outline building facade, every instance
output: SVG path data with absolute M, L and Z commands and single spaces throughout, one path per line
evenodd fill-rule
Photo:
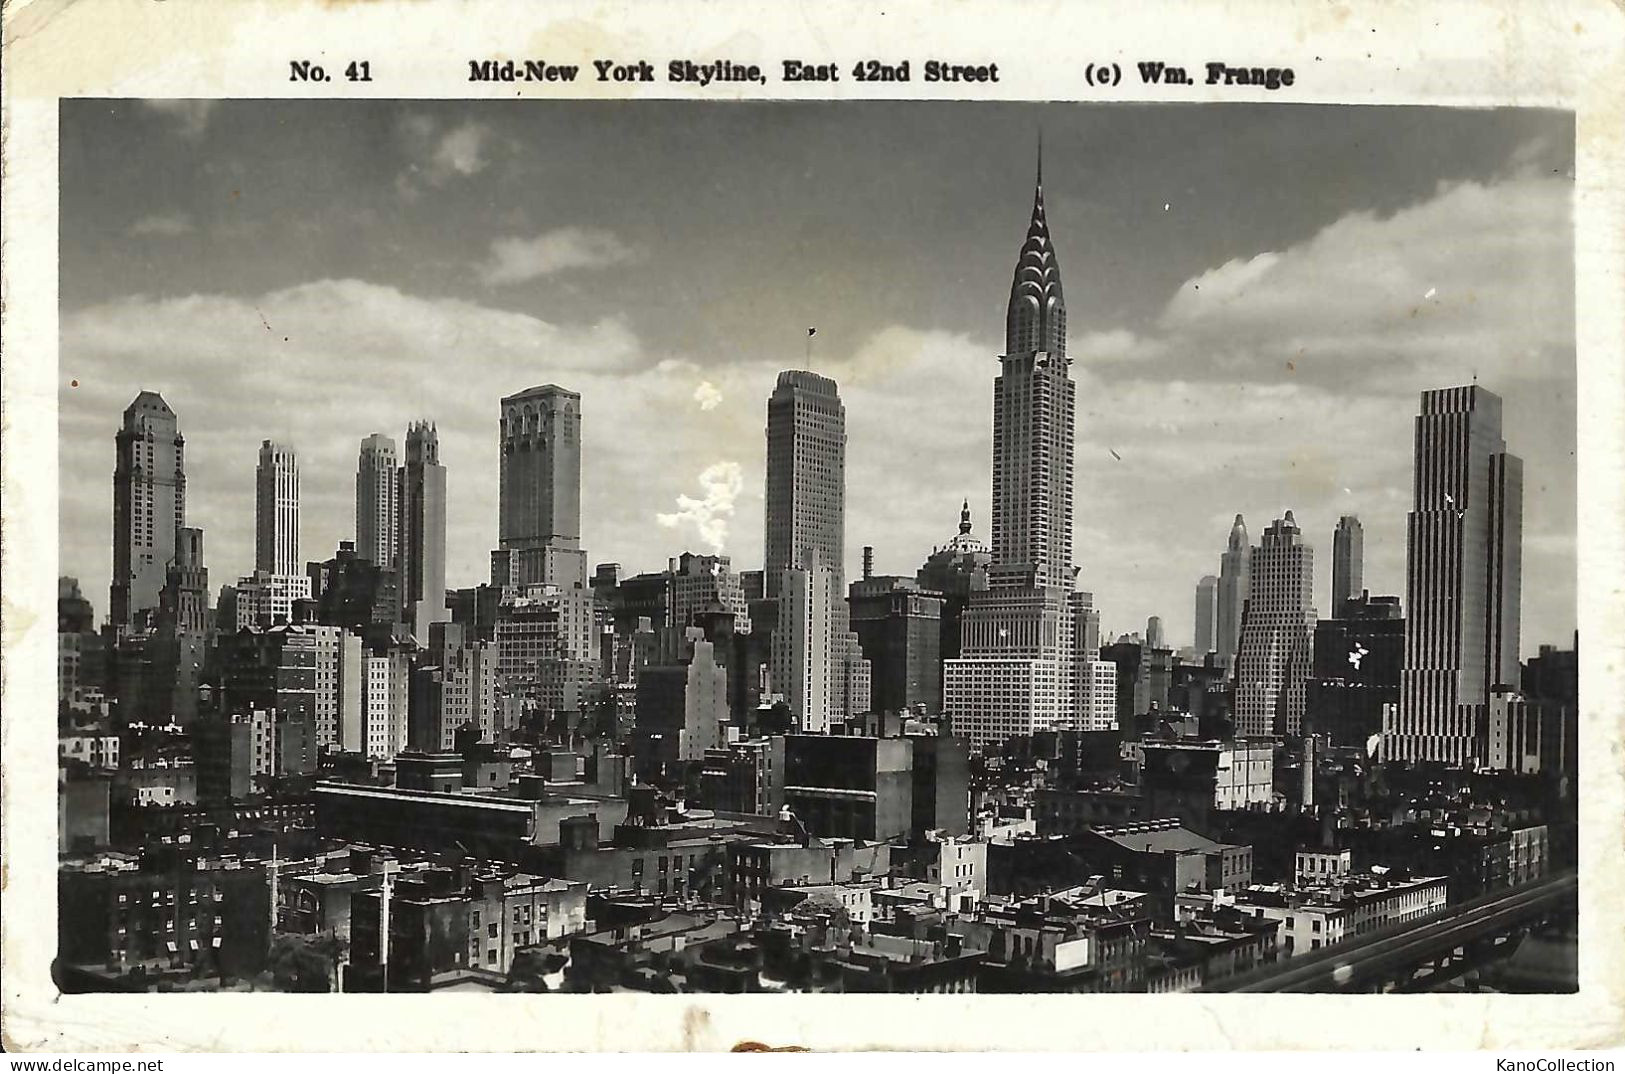
M 121 427 L 115 437 L 113 564 L 109 616 L 116 630 L 130 629 L 140 613 L 157 609 L 169 562 L 174 558 L 178 530 L 185 525 L 186 486 L 183 437 L 179 433 L 177 416 L 157 392 L 141 391 L 124 412 Z
M 1199 580 L 1195 592 L 1193 648 L 1198 657 L 1215 650 L 1217 639 L 1219 578 L 1213 575 L 1206 575 Z
M 1345 603 L 1360 596 L 1363 590 L 1363 527 L 1356 515 L 1345 515 L 1340 518 L 1334 534 L 1332 563 L 1331 618 L 1343 617 Z
M 396 445 L 393 439 L 377 432 L 361 441 L 356 480 L 356 554 L 381 569 L 394 570 L 399 547 L 398 528 L 398 486 Z
M 1243 516 L 1237 513 L 1228 537 L 1226 550 L 1222 553 L 1217 596 L 1215 647 L 1221 666 L 1232 667 L 1239 649 L 1243 609 L 1249 594 L 1251 549 Z
M 1311 654 L 1316 612 L 1313 606 L 1313 549 L 1304 540 L 1290 510 L 1266 530 L 1261 543 L 1252 553 L 1249 565 L 1249 590 L 1237 657 L 1235 728 L 1238 735 L 1257 737 L 1298 735 L 1305 709 L 1305 687 L 1311 671 Z
M 1476 742 L 1474 716 L 1498 686 L 1515 686 L 1519 676 L 1519 619 L 1521 604 L 1522 460 L 1508 453 L 1502 431 L 1502 399 L 1477 385 L 1422 392 L 1414 444 L 1414 506 L 1408 518 L 1406 650 L 1398 708 L 1384 730 L 1384 748 L 1389 758 L 1471 764 Z
M 431 624 L 448 622 L 450 617 L 446 604 L 446 468 L 438 462 L 438 435 L 434 424 L 415 421 L 408 429 L 404 464 L 400 471 L 398 504 L 399 580 L 402 609 L 401 621 L 407 624 L 420 645 L 428 645 Z
M 1077 669 L 1074 645 L 1072 523 L 1075 393 L 1066 352 L 1066 311 L 1058 263 L 1047 222 L 1040 169 L 1029 225 L 1013 277 L 1007 309 L 1005 352 L 994 387 L 992 556 L 986 590 L 972 591 L 964 615 L 960 656 L 945 664 L 944 709 L 954 731 L 981 745 L 1002 741 L 1006 736 L 1069 726 L 1075 718 Z

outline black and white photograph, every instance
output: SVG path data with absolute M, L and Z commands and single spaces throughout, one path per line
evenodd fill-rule
M 4 1050 L 63 1054 L 310 1053 L 348 1054 L 540 1051 L 1143 1052 L 1360 1051 L 1477 1053 L 1475 1071 L 1598 1073 L 1612 1066 L 1493 1066 L 1625 1044 L 1618 839 L 1625 782 L 1616 676 L 1625 656 L 1625 287 L 1623 139 L 1589 77 L 1625 52 L 1601 36 L 1620 19 L 1579 0 L 1528 25 L 1460 5 L 1429 16 L 1388 5 L 1105 17 L 1041 4 L 862 7 L 757 15 L 727 4 L 540 9 L 476 0 L 462 22 L 443 5 L 209 4 L 95 0 L 7 18 L 3 432 Z M 152 1057 L 134 1065 L 7 1068 L 189 1074 Z
M 759 992 L 1560 991 L 1576 987 L 1575 395 L 1571 113 L 1506 110 L 895 103 L 82 101 L 62 106 L 59 985 L 76 990 Z

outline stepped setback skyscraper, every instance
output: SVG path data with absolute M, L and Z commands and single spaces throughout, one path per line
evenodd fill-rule
M 1233 666 L 1239 645 L 1242 616 L 1250 585 L 1249 573 L 1251 550 L 1243 515 L 1236 514 L 1228 539 L 1226 551 L 1222 554 L 1217 597 L 1217 623 L 1215 648 L 1221 665 L 1227 667 Z
M 586 554 L 581 548 L 581 447 L 582 410 L 580 394 L 551 384 L 532 388 L 501 399 L 500 430 L 499 542 L 492 554 L 492 585 L 507 587 L 546 584 L 571 587 L 586 586 Z
M 1342 618 L 1345 603 L 1363 593 L 1363 528 L 1357 516 L 1345 515 L 1340 518 L 1334 534 L 1332 568 L 1331 618 Z
M 815 552 L 818 562 L 836 574 L 839 594 L 844 596 L 844 533 L 845 413 L 835 381 L 808 371 L 781 371 L 767 407 L 767 441 L 764 582 L 768 596 L 776 596 L 784 569 L 809 567 Z
M 120 631 L 131 628 L 140 614 L 156 610 L 176 548 L 178 530 L 185 525 L 186 488 L 183 437 L 179 434 L 177 417 L 158 392 L 141 391 L 124 412 L 121 427 L 115 438 L 113 570 L 110 592 L 110 621 Z
M 992 557 L 986 590 L 973 592 L 964 617 L 961 657 L 946 663 L 944 708 L 954 731 L 981 743 L 1001 742 L 1007 736 L 1076 725 L 1079 669 L 1074 643 L 1072 520 L 1075 390 L 1066 353 L 1066 311 L 1058 262 L 1048 227 L 1040 168 L 1028 229 L 1018 257 L 1007 306 L 1006 342 L 994 388 Z
M 434 424 L 416 421 L 408 428 L 404 465 L 400 468 L 399 511 L 399 581 L 402 610 L 401 622 L 407 623 L 419 645 L 429 646 L 429 624 L 450 621 L 445 595 L 446 543 L 446 469 L 438 461 L 438 435 Z
M 1468 764 L 1475 759 L 1475 722 L 1497 687 L 1515 688 L 1519 677 L 1519 619 L 1521 608 L 1522 460 L 1507 452 L 1502 430 L 1502 399 L 1481 387 L 1475 385 L 1422 392 L 1414 444 L 1414 505 L 1408 517 L 1405 655 L 1397 714 L 1385 731 L 1383 748 L 1386 758 Z
M 299 560 L 300 498 L 300 478 L 297 454 L 292 447 L 265 439 L 260 448 L 256 473 L 256 545 L 255 572 L 238 583 L 235 628 L 291 621 L 293 602 L 310 597 L 309 579 Z
M 1313 603 L 1313 549 L 1304 540 L 1290 510 L 1265 531 L 1260 545 L 1252 551 L 1249 567 L 1250 584 L 1238 649 L 1235 696 L 1235 732 L 1241 736 L 1297 735 L 1305 712 L 1305 689 L 1311 670 L 1312 642 L 1317 616 Z
M 779 624 L 771 649 L 770 671 L 775 692 L 784 693 L 803 730 L 826 730 L 832 717 L 866 713 L 870 700 L 870 669 L 849 626 L 844 569 L 845 413 L 835 381 L 806 370 L 781 371 L 767 405 L 764 534 L 764 585 L 766 596 L 780 600 Z
M 356 479 L 356 554 L 383 569 L 395 570 L 399 547 L 398 530 L 398 481 L 396 446 L 393 439 L 374 432 L 361 442 Z
M 293 448 L 267 440 L 262 443 L 256 475 L 256 569 L 273 575 L 290 576 L 303 573 L 299 556 L 300 479 L 297 455 Z

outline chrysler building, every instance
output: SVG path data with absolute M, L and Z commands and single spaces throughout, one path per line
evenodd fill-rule
M 980 744 L 999 742 L 1007 736 L 1089 724 L 1093 653 L 1073 651 L 1077 623 L 1086 620 L 1085 595 L 1075 593 L 1072 556 L 1075 390 L 1066 353 L 1066 313 L 1059 266 L 1045 213 L 1041 157 L 1032 211 L 1011 284 L 1006 323 L 1006 343 L 995 382 L 992 475 L 992 555 L 987 590 L 973 592 L 964 616 L 960 658 L 946 662 L 944 708 L 954 731 Z

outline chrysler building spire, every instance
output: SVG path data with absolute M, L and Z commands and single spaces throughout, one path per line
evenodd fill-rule
M 1013 278 L 1007 316 L 1006 355 L 1045 351 L 1055 357 L 1065 357 L 1066 317 L 1059 268 L 1046 220 L 1042 180 L 1042 147 L 1040 142 L 1032 215 Z

